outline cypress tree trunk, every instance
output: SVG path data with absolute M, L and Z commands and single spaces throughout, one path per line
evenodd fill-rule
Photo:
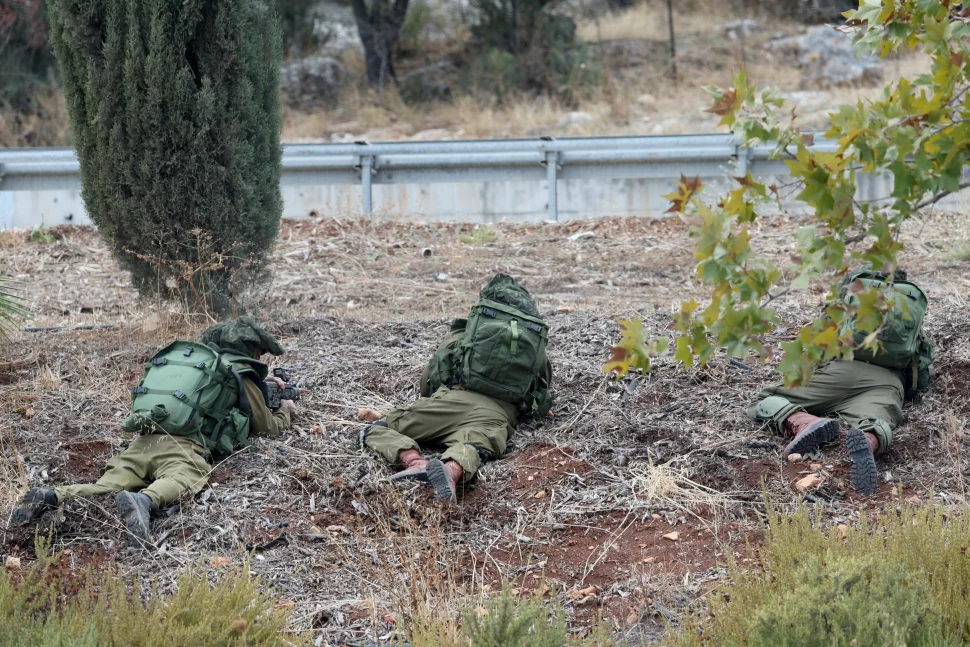
M 405 21 L 409 0 L 394 0 L 394 4 L 390 5 L 387 0 L 372 0 L 369 10 L 364 0 L 353 0 L 352 4 L 359 35 L 364 49 L 368 83 L 373 87 L 382 88 L 390 80 L 396 80 L 393 57 L 393 49 L 398 40 Z
M 277 235 L 282 206 L 279 184 L 281 159 L 279 85 L 281 35 L 278 20 L 264 0 L 49 0 L 51 38 L 61 69 L 75 143 L 81 166 L 82 194 L 88 212 L 143 295 L 155 293 L 165 286 L 178 289 L 198 308 L 224 310 L 237 279 L 257 276 Z

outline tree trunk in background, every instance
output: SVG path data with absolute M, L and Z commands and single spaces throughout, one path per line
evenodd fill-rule
M 393 57 L 393 49 L 399 38 L 405 19 L 409 0 L 394 0 L 393 6 L 389 4 L 389 0 L 372 0 L 369 10 L 364 0 L 353 0 L 352 6 L 360 38 L 364 49 L 368 83 L 372 87 L 383 88 L 390 79 L 396 80 Z

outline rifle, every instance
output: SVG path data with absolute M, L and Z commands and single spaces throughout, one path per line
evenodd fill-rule
M 280 409 L 282 400 L 289 400 L 296 401 L 300 399 L 300 390 L 298 387 L 289 385 L 290 378 L 286 369 L 281 367 L 273 367 L 273 376 L 282 380 L 286 385 L 282 390 L 278 389 L 275 382 L 263 382 L 263 393 L 269 410 L 276 411 Z

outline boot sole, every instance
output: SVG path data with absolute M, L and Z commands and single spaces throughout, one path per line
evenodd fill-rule
M 428 474 L 427 467 L 423 470 L 409 473 L 401 472 L 392 475 L 387 479 L 391 482 L 397 482 L 416 481 L 425 483 L 429 483 L 430 479 Z
M 818 449 L 822 444 L 829 443 L 837 438 L 840 426 L 840 422 L 834 419 L 830 419 L 815 424 L 811 427 L 797 436 L 785 449 L 782 455 L 782 459 L 786 459 L 791 454 L 805 454 Z
M 453 489 L 443 462 L 434 458 L 428 464 L 426 471 L 428 478 L 428 482 L 434 487 L 437 498 L 444 501 L 457 502 L 456 491 Z
M 116 496 L 116 504 L 121 516 L 125 522 L 126 529 L 130 538 L 135 540 L 139 546 L 144 546 L 149 544 L 149 527 L 147 522 L 141 518 L 141 508 L 136 504 L 133 496 L 130 492 L 124 491 L 120 491 Z
M 9 527 L 22 527 L 34 524 L 39 521 L 46 512 L 56 509 L 57 505 L 48 503 L 43 497 L 25 501 L 12 512 L 9 523 Z
M 858 494 L 872 495 L 877 489 L 878 471 L 874 456 L 865 433 L 858 429 L 852 428 L 847 432 L 846 445 L 851 461 L 851 479 L 853 487 Z
M 53 509 L 49 504 L 43 503 L 33 503 L 20 506 L 13 511 L 10 520 L 10 527 L 23 527 L 37 523 L 46 512 Z

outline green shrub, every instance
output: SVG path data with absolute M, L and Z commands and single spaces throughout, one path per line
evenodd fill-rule
M 180 292 L 195 308 L 226 310 L 240 280 L 261 275 L 266 255 L 277 237 L 282 205 L 280 190 L 281 120 L 279 89 L 281 42 L 279 22 L 266 0 L 87 0 L 49 0 L 51 39 L 61 68 L 70 119 L 81 168 L 82 195 L 89 214 L 140 291 L 151 296 L 167 286 Z
M 682 630 L 670 634 L 663 644 L 690 647 L 705 645 L 831 647 L 865 647 L 869 645 L 962 645 L 970 641 L 970 562 L 965 551 L 970 542 L 970 519 L 936 506 L 919 509 L 904 505 L 899 512 L 868 520 L 863 516 L 857 527 L 819 531 L 804 507 L 789 517 L 769 506 L 768 529 L 765 546 L 749 551 L 750 563 L 744 567 L 732 561 L 729 565 L 729 584 L 708 597 L 709 613 L 689 615 Z
M 216 585 L 211 583 L 201 567 L 187 571 L 178 578 L 177 591 L 173 596 L 163 596 L 154 589 L 143 596 L 137 585 L 129 593 L 122 578 L 88 573 L 66 575 L 60 558 L 42 559 L 22 574 L 0 571 L 0 647 L 35 645 L 49 647 L 223 647 L 235 646 L 268 647 L 307 643 L 301 637 L 281 634 L 289 615 L 275 608 L 274 600 L 259 589 L 259 580 L 251 580 L 248 568 L 223 573 Z
M 939 609 L 934 605 L 923 575 L 918 572 L 909 572 L 900 564 L 861 557 L 830 557 L 825 560 L 808 560 L 797 573 L 794 587 L 788 590 L 776 590 L 759 608 L 751 610 L 749 647 L 800 647 L 821 646 L 883 647 L 891 645 L 918 647 L 929 645 L 960 645 L 956 640 L 944 640 Z
M 464 615 L 463 633 L 470 647 L 560 647 L 568 642 L 568 627 L 561 609 L 549 609 L 534 601 L 524 603 L 506 587 L 499 597 L 491 599 L 484 608 L 484 613 L 471 612 Z
M 485 226 L 477 227 L 470 233 L 464 233 L 459 236 L 460 241 L 464 244 L 472 244 L 491 243 L 498 240 L 498 234 L 492 228 Z

